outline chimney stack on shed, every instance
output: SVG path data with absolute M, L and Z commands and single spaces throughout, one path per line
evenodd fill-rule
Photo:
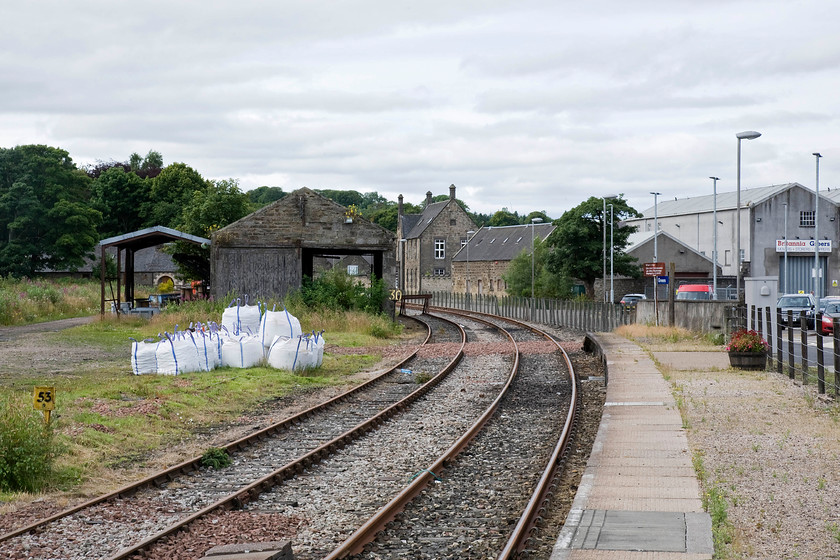
M 426 206 L 429 206 L 431 203 L 432 205 L 432 193 L 431 191 L 427 191 L 426 196 Z
M 456 198 L 456 188 L 454 184 L 451 184 L 449 188 L 450 193 L 449 196 L 450 200 L 455 200 Z

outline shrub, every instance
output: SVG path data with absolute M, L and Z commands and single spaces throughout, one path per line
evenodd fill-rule
M 226 467 L 232 464 L 232 461 L 227 451 L 221 448 L 211 447 L 203 454 L 200 462 L 202 466 L 218 470 Z
M 31 408 L 31 403 L 26 399 L 7 396 L 0 402 L 0 490 L 15 492 L 37 492 L 46 486 L 54 474 L 54 462 L 61 449 L 54 439 L 52 428 L 44 424 L 42 415 Z

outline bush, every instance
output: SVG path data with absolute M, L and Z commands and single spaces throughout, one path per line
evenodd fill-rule
M 216 470 L 219 470 L 229 466 L 232 464 L 232 460 L 226 450 L 221 448 L 211 447 L 203 454 L 200 462 L 202 466 Z
M 60 449 L 53 436 L 53 432 L 51 426 L 45 426 L 42 415 L 31 408 L 31 403 L 26 399 L 7 396 L 0 403 L 0 490 L 15 492 L 36 492 L 47 486 L 54 473 L 54 462 L 59 453 Z
M 371 278 L 371 287 L 366 287 L 344 271 L 339 269 L 333 269 L 314 279 L 304 277 L 300 291 L 295 294 L 305 306 L 316 309 L 323 308 L 347 310 L 356 310 L 371 313 L 379 313 L 387 295 L 383 279 Z

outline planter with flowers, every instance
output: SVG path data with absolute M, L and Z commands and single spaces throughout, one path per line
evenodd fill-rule
M 729 354 L 730 364 L 733 368 L 751 370 L 764 370 L 766 366 L 766 362 L 769 346 L 767 342 L 762 338 L 760 334 L 753 330 L 741 329 L 733 333 L 729 344 L 726 348 Z

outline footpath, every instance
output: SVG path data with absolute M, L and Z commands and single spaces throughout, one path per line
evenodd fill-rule
M 648 355 L 634 343 L 611 333 L 588 335 L 588 342 L 605 358 L 607 374 L 607 393 L 602 418 L 589 461 L 568 517 L 552 553 L 550 560 L 711 560 L 713 553 L 711 518 L 703 510 L 700 490 L 682 421 L 669 385 Z M 697 360 L 695 353 L 668 353 L 657 360 Z

